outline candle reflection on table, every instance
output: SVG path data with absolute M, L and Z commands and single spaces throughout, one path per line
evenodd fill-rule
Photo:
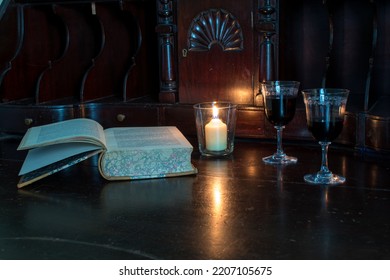
M 226 182 L 223 182 L 221 178 L 216 178 L 211 182 L 210 195 L 212 205 L 211 207 L 212 213 L 210 216 L 210 226 L 209 239 L 210 243 L 208 247 L 210 251 L 208 255 L 218 258 L 221 257 L 215 254 L 222 251 L 221 248 L 226 241 L 227 235 L 226 225 L 224 221 L 227 215 L 225 205 L 226 202 L 223 196 L 223 190 L 226 186 Z

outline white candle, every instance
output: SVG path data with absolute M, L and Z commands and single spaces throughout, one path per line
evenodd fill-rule
M 227 147 L 227 128 L 226 124 L 221 121 L 218 117 L 218 108 L 214 106 L 213 107 L 213 117 L 212 119 L 205 127 L 206 149 L 212 151 L 222 151 L 226 149 Z

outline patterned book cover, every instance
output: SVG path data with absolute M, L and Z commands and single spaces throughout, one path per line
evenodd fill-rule
M 109 180 L 157 178 L 168 177 L 191 174 L 196 174 L 197 170 L 191 163 L 191 155 L 192 149 L 186 148 L 166 148 L 162 149 L 138 150 L 129 150 L 106 152 L 101 155 L 99 162 L 100 172 L 103 177 Z

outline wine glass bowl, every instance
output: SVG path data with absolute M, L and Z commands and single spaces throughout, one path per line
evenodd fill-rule
M 282 149 L 282 131 L 285 125 L 287 125 L 293 118 L 295 114 L 296 102 L 300 83 L 296 81 L 265 81 L 261 85 L 264 103 L 264 107 L 266 118 L 275 128 L 277 132 L 277 151 L 272 155 L 263 158 L 263 162 L 270 164 L 289 164 L 298 162 L 296 157 L 287 156 Z
M 342 132 L 349 90 L 345 89 L 330 88 L 305 89 L 302 92 L 304 100 L 305 106 L 307 125 L 308 129 L 321 146 L 322 150 L 322 161 L 320 170 L 314 174 L 308 174 L 304 176 L 304 180 L 309 183 L 316 184 L 322 184 L 327 185 L 340 184 L 345 182 L 345 178 L 343 176 L 334 174 L 328 169 L 328 158 L 327 160 L 328 147 L 339 135 Z

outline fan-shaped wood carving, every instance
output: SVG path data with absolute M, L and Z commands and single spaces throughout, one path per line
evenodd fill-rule
M 188 34 L 188 49 L 191 51 L 209 51 L 213 45 L 217 44 L 225 51 L 239 51 L 243 49 L 243 33 L 240 25 L 237 19 L 229 12 L 223 9 L 209 9 L 211 10 L 204 11 L 197 15 L 192 22 Z

